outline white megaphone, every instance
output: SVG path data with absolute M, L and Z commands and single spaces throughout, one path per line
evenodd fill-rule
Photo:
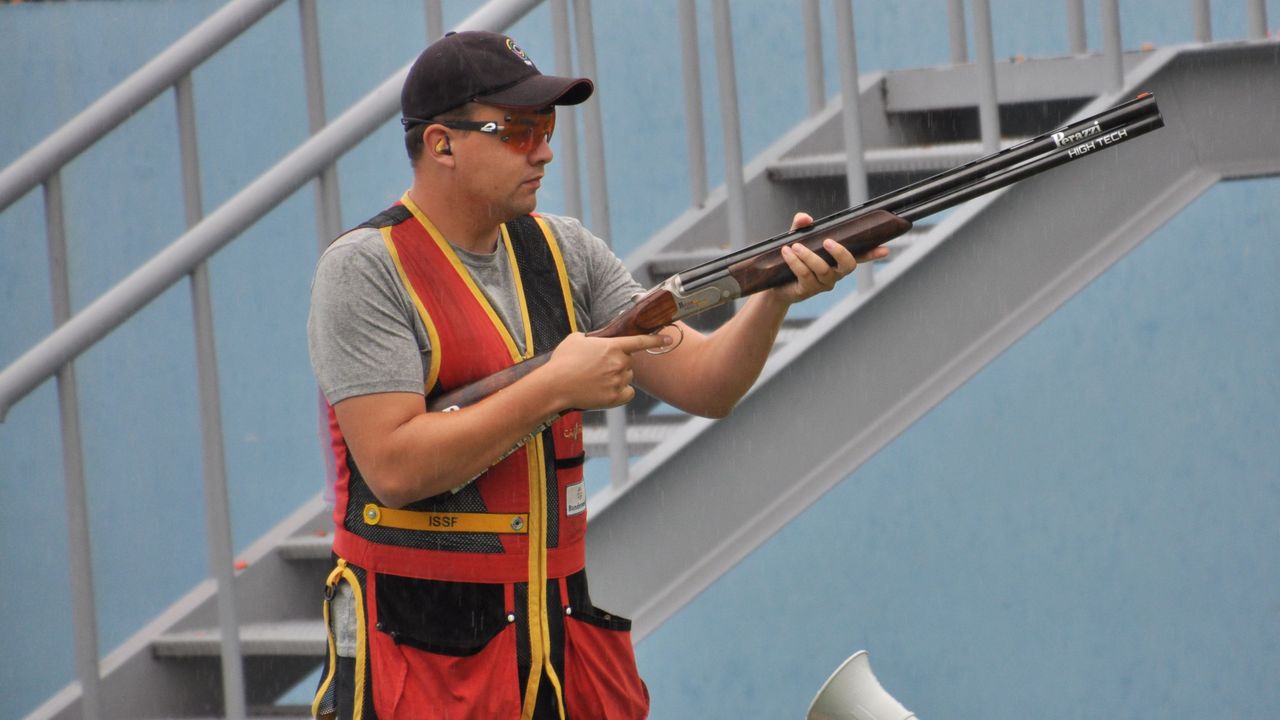
M 917 716 L 905 708 L 881 686 L 870 668 L 868 652 L 860 650 L 845 661 L 825 682 L 811 703 L 806 720 L 911 720 Z

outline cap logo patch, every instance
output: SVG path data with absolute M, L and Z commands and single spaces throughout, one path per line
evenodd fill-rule
M 521 48 L 517 45 L 513 39 L 508 37 L 506 40 L 506 46 L 511 51 L 527 65 L 533 67 L 534 65 L 532 61 Z

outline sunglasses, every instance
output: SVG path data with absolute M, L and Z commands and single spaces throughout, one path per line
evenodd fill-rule
M 416 118 L 405 118 L 402 122 L 408 127 L 413 124 L 426 123 L 438 124 L 451 129 L 477 131 L 498 138 L 514 152 L 522 154 L 528 154 L 543 141 L 550 142 L 555 127 L 556 117 L 554 109 L 532 113 L 516 113 L 504 115 L 503 124 L 492 121 L 470 121 L 443 119 L 433 120 L 424 120 Z

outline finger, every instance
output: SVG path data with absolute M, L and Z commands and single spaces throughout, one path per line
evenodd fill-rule
M 890 253 L 890 249 L 886 246 L 878 246 L 878 247 L 856 256 L 857 262 L 862 263 L 870 262 L 888 257 Z
M 610 339 L 612 346 L 627 354 L 631 354 L 645 350 L 659 348 L 670 344 L 671 340 L 668 336 L 659 333 L 652 335 L 645 335 L 627 336 Z
M 791 230 L 794 230 L 811 225 L 813 222 L 813 218 L 808 213 L 802 212 L 797 212 L 793 217 L 791 225 Z
M 847 275 L 855 270 L 858 261 L 850 251 L 838 242 L 829 238 L 824 241 L 824 247 L 836 262 L 835 268 L 839 276 Z
M 620 405 L 624 405 L 634 399 L 636 392 L 633 386 L 629 385 L 625 386 L 619 391 L 616 406 Z
M 835 282 L 835 272 L 830 263 L 817 253 L 798 243 L 792 245 L 797 257 L 809 270 L 813 277 L 826 286 Z
M 820 288 L 820 284 L 817 279 L 813 269 L 802 257 L 801 253 L 812 255 L 813 253 L 799 244 L 782 247 L 781 251 L 784 260 L 795 277 L 797 282 L 802 289 L 809 291 Z

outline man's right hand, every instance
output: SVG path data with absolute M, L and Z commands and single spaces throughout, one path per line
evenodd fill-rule
M 657 349 L 670 344 L 671 340 L 663 334 L 630 336 L 611 338 L 593 338 L 580 333 L 572 333 L 561 342 L 542 371 L 553 375 L 551 379 L 560 394 L 565 407 L 585 410 L 610 408 L 627 403 L 636 395 L 631 385 L 633 376 L 631 354 L 645 350 Z

